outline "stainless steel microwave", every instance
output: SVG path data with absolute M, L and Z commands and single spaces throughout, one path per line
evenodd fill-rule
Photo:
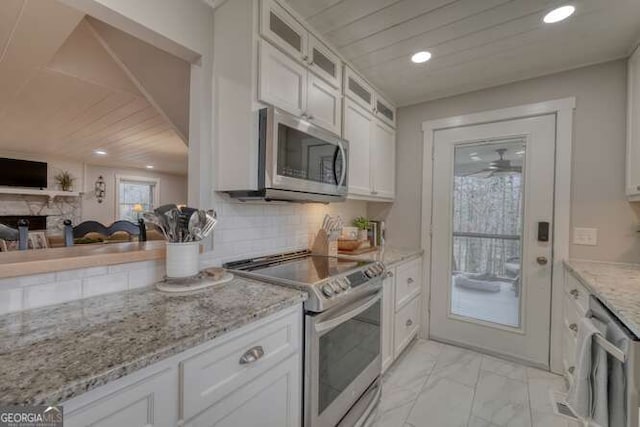
M 348 159 L 348 142 L 302 118 L 297 117 L 274 107 L 259 110 L 258 155 L 258 190 L 240 191 L 228 191 L 231 196 L 238 199 L 256 199 L 304 202 L 320 202 L 324 203 L 344 201 L 347 193 Z

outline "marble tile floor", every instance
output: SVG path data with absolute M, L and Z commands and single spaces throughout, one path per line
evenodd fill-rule
M 551 390 L 566 391 L 563 378 L 554 374 L 460 348 L 431 341 L 416 340 L 390 368 L 383 377 L 382 396 L 380 404 L 367 422 L 367 427 L 571 427 L 579 427 L 577 423 L 554 414 L 549 394 Z

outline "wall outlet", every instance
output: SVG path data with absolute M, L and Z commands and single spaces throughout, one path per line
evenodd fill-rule
M 597 246 L 597 235 L 598 229 L 594 228 L 588 228 L 574 227 L 573 232 L 573 244 L 582 245 Z

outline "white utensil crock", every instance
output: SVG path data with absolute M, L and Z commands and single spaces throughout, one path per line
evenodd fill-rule
M 199 262 L 200 242 L 196 241 L 195 242 L 177 243 L 171 243 L 167 242 L 166 253 L 166 274 L 168 278 L 182 278 L 194 276 L 199 273 Z

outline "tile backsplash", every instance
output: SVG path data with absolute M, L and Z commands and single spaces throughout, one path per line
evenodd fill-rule
M 243 258 L 309 248 L 317 231 L 321 226 L 325 214 L 340 215 L 346 223 L 358 216 L 367 216 L 367 202 L 359 201 L 347 201 L 343 203 L 323 204 L 303 204 L 276 202 L 262 203 L 241 202 L 230 199 L 225 196 L 217 195 L 215 205 L 219 222 L 214 232 L 213 243 L 213 250 L 204 253 L 201 259 L 203 266 L 218 266 L 225 262 Z

